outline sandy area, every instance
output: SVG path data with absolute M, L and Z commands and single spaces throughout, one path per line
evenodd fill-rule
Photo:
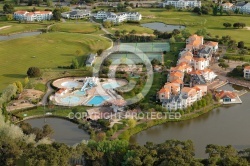
M 7 26 L 0 27 L 0 30 L 6 29 L 11 27 L 11 25 Z
M 19 96 L 17 100 L 12 100 L 7 107 L 7 110 L 10 111 L 20 109 L 27 108 L 35 106 L 35 104 L 32 104 L 32 101 L 38 99 L 42 97 L 43 93 L 44 92 L 32 89 L 25 89 Z
M 246 30 L 250 30 L 250 27 L 248 26 L 244 28 L 248 29 Z

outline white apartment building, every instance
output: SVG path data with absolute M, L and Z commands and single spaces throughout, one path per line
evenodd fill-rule
M 96 18 L 94 19 L 102 19 L 104 21 L 110 21 L 114 23 L 120 23 L 126 21 L 140 21 L 142 17 L 140 13 L 136 12 L 127 12 L 116 14 L 112 12 L 99 11 L 94 17 Z
M 78 10 L 73 10 L 69 12 L 60 13 L 62 14 L 60 15 L 64 18 L 71 19 L 80 19 L 90 16 L 91 13 L 90 10 L 80 10 L 76 9 Z
M 176 8 L 188 8 L 201 7 L 201 1 L 195 0 L 168 0 L 164 2 L 163 3 L 163 7 L 167 6 L 165 5 L 170 5 L 175 7 Z
M 34 21 L 38 21 L 49 20 L 51 19 L 53 15 L 51 11 L 37 11 L 33 12 L 23 11 L 18 11 L 14 12 L 14 18 L 15 20 L 26 21 L 30 21 L 30 22 Z
M 246 66 L 244 69 L 244 78 L 246 79 L 250 79 L 250 66 Z

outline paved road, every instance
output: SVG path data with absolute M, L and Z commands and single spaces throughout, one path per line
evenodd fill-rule
M 47 89 L 47 90 L 41 101 L 42 106 L 43 105 L 47 105 L 48 102 L 47 101 L 48 97 L 54 92 L 54 90 L 51 86 L 50 83 L 51 85 L 51 81 L 49 81 L 46 83 Z

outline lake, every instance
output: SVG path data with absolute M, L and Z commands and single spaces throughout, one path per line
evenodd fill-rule
M 136 142 L 141 145 L 143 145 L 149 141 L 155 143 L 162 143 L 166 140 L 173 139 L 181 140 L 183 141 L 188 139 L 192 140 L 194 144 L 196 157 L 200 158 L 203 157 L 208 157 L 205 153 L 205 148 L 207 144 L 229 145 L 233 145 L 238 150 L 250 147 L 250 132 L 247 127 L 250 126 L 250 109 L 249 105 L 250 99 L 250 92 L 240 97 L 243 103 L 241 104 L 222 106 L 213 110 L 208 113 L 194 119 L 184 121 L 180 122 L 173 122 L 167 123 L 150 128 L 139 133 L 131 137 L 130 143 L 134 143 Z M 236 86 L 226 85 L 220 89 L 236 89 L 238 90 L 243 89 Z
M 24 37 L 35 36 L 40 34 L 43 32 L 37 31 L 33 32 L 26 32 L 20 33 L 9 35 L 4 36 L 0 36 L 0 41 L 3 41 L 15 39 Z
M 81 129 L 78 128 L 78 125 L 67 120 L 59 118 L 48 117 L 46 118 L 41 118 L 31 119 L 24 121 L 30 123 L 32 127 L 36 127 L 41 128 L 46 124 L 50 125 L 51 127 L 54 131 L 53 135 L 50 137 L 53 139 L 57 142 L 65 143 L 65 144 L 69 145 L 73 145 L 82 141 L 83 140 L 88 140 L 90 139 L 90 135 L 85 131 Z
M 164 32 L 168 31 L 166 32 L 171 32 L 175 29 L 176 29 L 180 30 L 185 29 L 185 26 L 181 25 L 172 25 L 159 22 L 154 22 L 152 23 L 147 23 L 141 24 L 141 26 L 155 30 L 162 31 L 160 32 Z

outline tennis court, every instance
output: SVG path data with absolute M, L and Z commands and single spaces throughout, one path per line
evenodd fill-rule
M 121 43 L 116 49 L 117 53 L 113 53 L 108 57 L 111 61 L 112 59 L 113 64 L 118 64 L 122 63 L 127 64 L 135 64 L 143 62 L 147 57 L 151 62 L 151 60 L 156 59 L 160 61 L 161 63 L 162 59 L 162 55 L 163 51 L 170 51 L 170 47 L 169 43 L 165 42 L 160 43 L 156 43 L 154 42 L 150 43 L 146 42 L 148 43 Z
M 158 52 L 160 53 L 145 53 L 143 54 L 139 53 L 135 54 L 131 53 L 114 53 L 110 55 L 109 54 L 109 59 L 113 62 L 111 63 L 116 65 L 121 63 L 128 64 L 134 64 L 141 63 L 146 59 L 144 58 L 148 58 L 151 62 L 151 60 L 156 59 L 160 61 L 161 63 L 162 59 L 162 52 Z
M 159 52 L 168 51 L 170 50 L 170 46 L 169 43 L 165 42 L 161 43 L 156 43 L 154 42 L 150 43 L 146 42 L 148 43 L 121 43 L 118 47 L 118 51 L 122 51 L 122 52 L 124 51 L 139 52 L 141 51 L 145 53 L 146 52 Z

